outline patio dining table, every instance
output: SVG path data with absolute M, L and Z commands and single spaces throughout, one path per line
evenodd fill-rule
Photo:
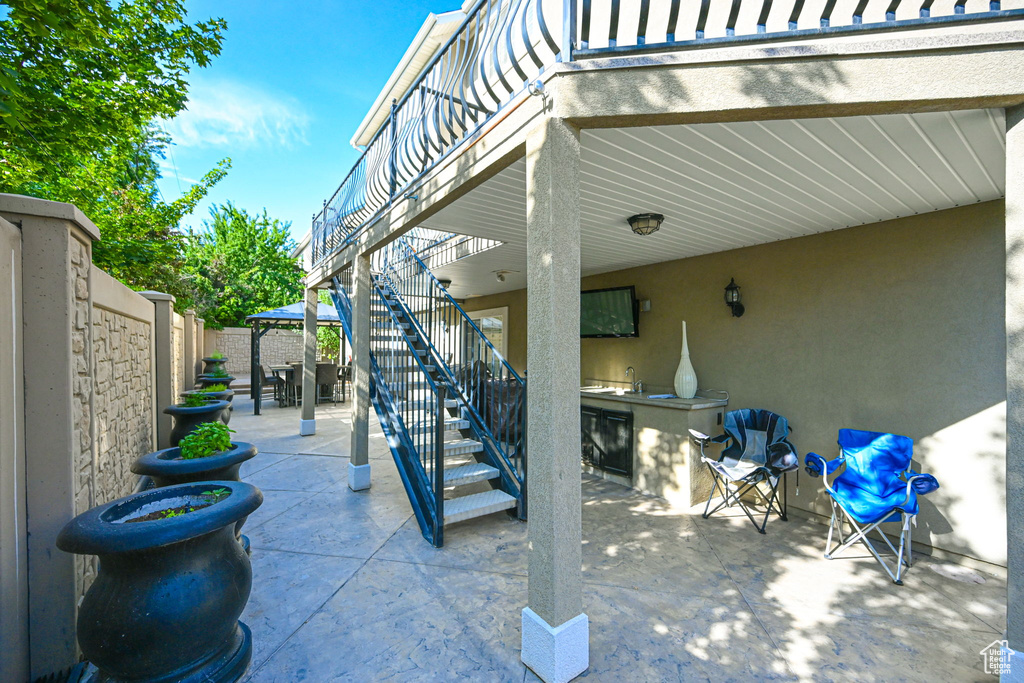
M 281 380 L 282 391 L 281 396 L 281 406 L 294 405 L 298 405 L 297 396 L 293 395 L 292 390 L 295 386 L 293 380 L 295 367 L 291 365 L 274 365 L 269 367 L 274 376 Z

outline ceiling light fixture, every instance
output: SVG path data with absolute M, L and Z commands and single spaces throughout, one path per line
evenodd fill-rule
M 628 218 L 628 222 L 633 232 L 638 235 L 645 236 L 651 235 L 659 230 L 664 219 L 664 215 L 655 213 L 644 213 L 631 216 Z

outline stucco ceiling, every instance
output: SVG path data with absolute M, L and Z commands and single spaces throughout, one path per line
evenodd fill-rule
M 1004 195 L 1004 117 L 1001 109 L 902 115 L 586 130 L 581 135 L 581 268 L 586 275 L 743 247 L 997 199 Z M 451 279 L 455 297 L 477 296 L 526 287 L 526 212 L 525 161 L 520 160 L 427 221 L 424 226 L 499 240 L 505 245 L 444 267 L 438 274 Z M 625 218 L 640 212 L 661 212 L 667 217 L 660 231 L 648 237 L 635 236 Z M 497 270 L 512 270 L 501 283 L 494 277 Z

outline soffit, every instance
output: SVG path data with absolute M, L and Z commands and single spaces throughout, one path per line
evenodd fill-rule
M 586 130 L 581 132 L 581 271 L 587 275 L 760 244 L 1002 198 L 1005 184 L 1005 139 L 1003 110 L 971 110 L 954 112 Z M 452 293 L 459 298 L 524 288 L 526 271 L 526 209 L 525 160 L 520 160 L 426 221 L 425 227 L 501 240 L 505 245 L 447 266 L 438 273 L 453 280 Z M 667 217 L 660 231 L 646 238 L 631 234 L 625 218 L 641 212 L 661 212 Z M 519 270 L 498 283 L 494 270 Z

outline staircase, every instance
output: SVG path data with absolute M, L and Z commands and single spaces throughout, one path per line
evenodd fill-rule
M 401 238 L 381 251 L 374 259 L 370 314 L 371 399 L 425 539 L 441 548 L 446 525 L 505 510 L 525 520 L 525 384 L 430 272 L 409 242 Z M 333 281 L 332 296 L 346 333 L 351 339 L 351 305 L 347 272 Z

